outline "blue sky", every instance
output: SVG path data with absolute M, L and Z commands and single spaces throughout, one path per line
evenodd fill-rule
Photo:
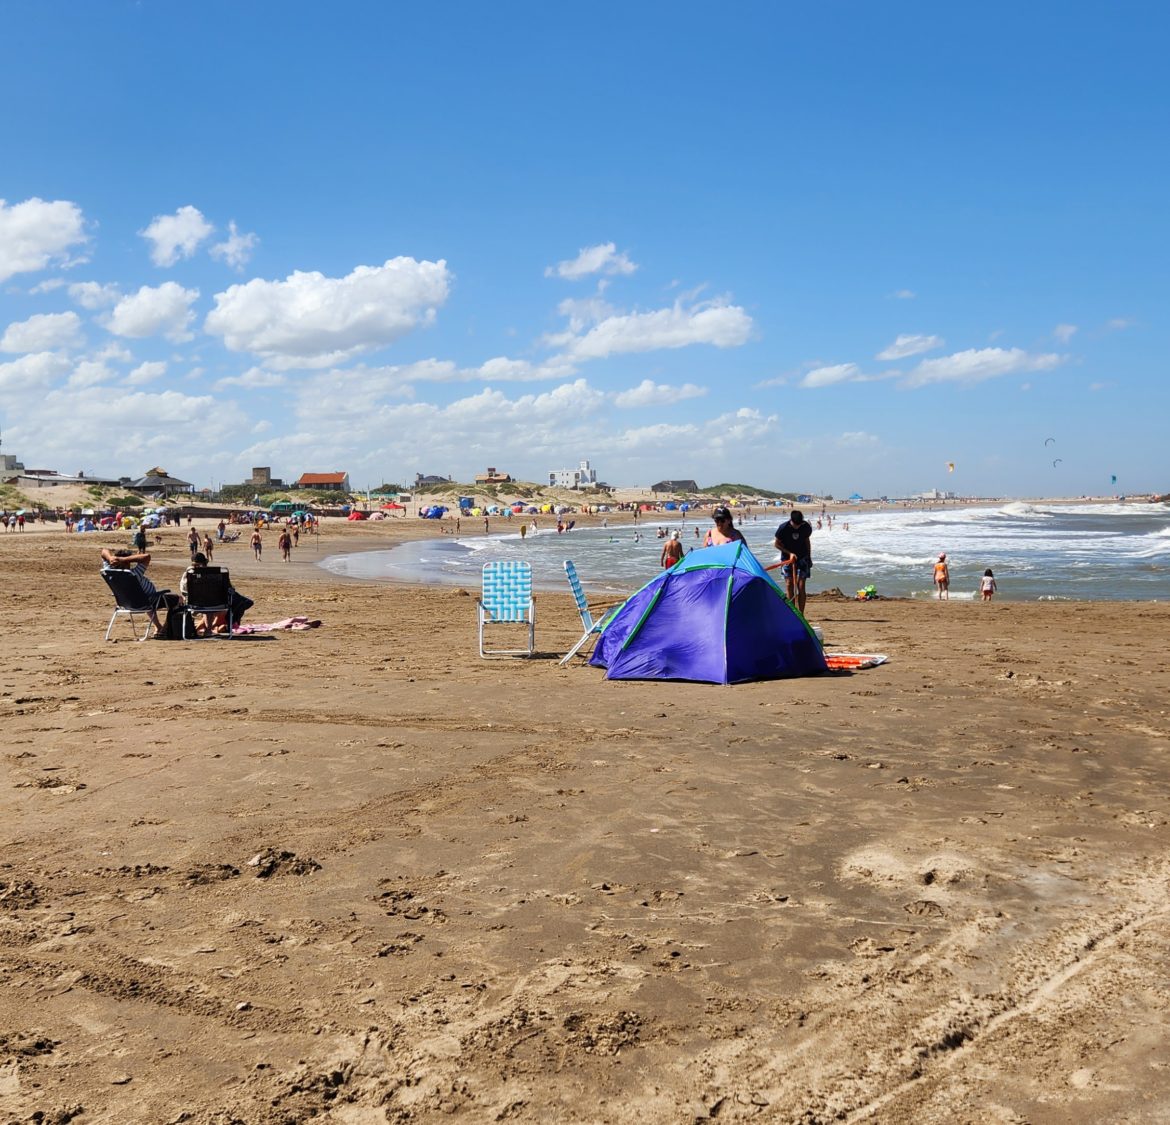
M 936 487 L 973 495 L 1082 495 L 1166 489 L 1169 86 L 1163 55 L 1170 19 L 1162 5 L 755 3 L 428 4 L 7 0 L 0 11 L 6 58 L 0 77 L 0 423 L 4 449 L 33 467 L 135 475 L 156 464 L 201 486 L 242 480 L 256 464 L 284 477 L 344 468 L 361 487 L 435 472 L 465 480 L 490 465 L 529 480 L 589 458 L 609 483 L 634 486 L 673 476 L 822 492 L 902 495 Z

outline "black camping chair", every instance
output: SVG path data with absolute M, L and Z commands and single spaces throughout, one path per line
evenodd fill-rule
M 230 577 L 226 569 L 208 566 L 190 569 L 186 576 L 186 604 L 191 614 L 183 614 L 182 639 L 187 639 L 187 623 L 192 614 L 227 613 L 228 634 L 214 634 L 231 638 L 233 626 Z
M 151 632 L 149 619 L 142 637 L 138 636 L 134 619 L 138 615 L 150 616 L 166 606 L 165 595 L 169 594 L 169 590 L 158 590 L 153 598 L 146 593 L 135 575 L 126 569 L 102 569 L 101 575 L 113 594 L 117 605 L 106 630 L 105 641 L 109 640 L 114 624 L 119 617 L 129 617 L 136 641 L 145 641 Z

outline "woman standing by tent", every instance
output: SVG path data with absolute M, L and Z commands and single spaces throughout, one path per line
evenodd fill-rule
M 734 525 L 730 510 L 726 507 L 717 507 L 712 514 L 714 527 L 708 531 L 704 546 L 716 546 L 738 541 L 746 542 L 742 534 Z

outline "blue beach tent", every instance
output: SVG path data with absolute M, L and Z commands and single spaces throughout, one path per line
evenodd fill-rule
M 744 543 L 740 542 L 695 550 L 670 569 L 663 571 L 629 598 L 604 627 L 589 663 L 606 668 L 608 679 L 668 679 L 724 684 L 812 675 L 828 671 L 821 647 L 807 624 Z

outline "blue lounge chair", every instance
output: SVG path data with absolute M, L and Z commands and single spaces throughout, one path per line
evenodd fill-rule
M 613 607 L 598 619 L 594 619 L 591 612 L 574 564 L 571 560 L 566 560 L 563 565 L 585 632 L 561 661 L 561 665 L 568 663 L 589 640 L 593 635 L 601 632 L 608 620 L 619 607 Z
M 477 602 L 477 609 L 480 655 L 484 657 L 498 655 L 532 655 L 535 650 L 535 604 L 532 592 L 531 564 L 520 561 L 495 561 L 483 565 L 482 596 Z M 484 649 L 484 628 L 491 625 L 527 625 L 527 646 L 523 648 Z

